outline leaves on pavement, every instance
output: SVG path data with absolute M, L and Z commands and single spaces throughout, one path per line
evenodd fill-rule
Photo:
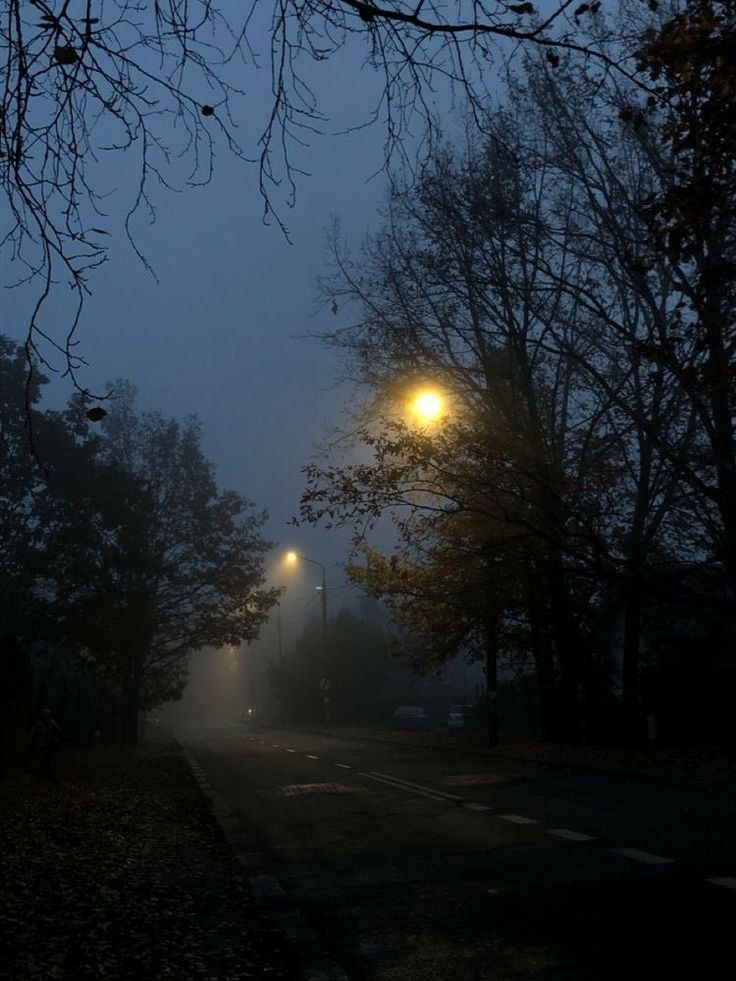
M 174 978 L 195 981 L 235 981 L 293 976 L 284 936 L 255 907 L 246 884 L 183 760 L 170 743 L 167 748 L 107 748 L 63 754 L 58 783 L 50 785 L 33 777 L 0 787 L 0 975 L 1 981 L 86 981 L 119 981 Z

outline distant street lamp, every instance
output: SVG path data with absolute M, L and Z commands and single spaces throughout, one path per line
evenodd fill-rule
M 322 637 L 323 657 L 325 673 L 327 673 L 328 665 L 327 642 L 327 595 L 326 572 L 324 565 L 320 562 L 295 551 L 289 551 L 285 557 L 288 564 L 295 565 L 302 561 L 316 565 L 321 569 L 322 577 L 321 587 L 316 587 L 320 590 L 321 596 L 322 628 Z M 329 682 L 327 687 L 323 687 L 323 697 L 325 725 L 329 725 L 330 721 L 329 700 L 328 688 L 330 679 L 325 679 Z

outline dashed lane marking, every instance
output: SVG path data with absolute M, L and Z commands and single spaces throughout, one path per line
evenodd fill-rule
M 280 744 L 272 744 L 272 748 L 280 748 Z
M 547 833 L 571 841 L 589 841 L 596 840 L 594 836 L 592 836 L 571 830 L 562 828 L 558 828 L 554 829 L 547 829 Z
M 736 877 L 711 877 L 704 880 L 710 883 L 716 885 L 730 889 L 736 890 Z
M 353 768 L 349 765 L 341 763 L 335 763 L 334 765 L 337 767 L 345 769 L 350 769 Z
M 310 754 L 306 754 L 307 758 L 314 760 L 318 760 L 319 758 L 318 756 Z
M 295 749 L 291 748 L 287 748 L 287 752 L 291 753 L 295 753 L 296 751 Z
M 673 860 L 665 857 L 637 849 L 624 847 L 624 848 L 610 848 L 609 852 L 647 864 L 658 865 L 673 863 Z
M 515 814 L 504 814 L 502 815 L 498 815 L 501 819 L 520 825 L 525 825 L 540 824 L 538 820 L 529 818 Z
M 477 812 L 491 811 L 493 808 L 489 806 L 480 803 L 472 802 L 464 802 L 463 807 L 469 810 Z

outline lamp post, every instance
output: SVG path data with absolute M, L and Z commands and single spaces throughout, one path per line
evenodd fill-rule
M 325 566 L 320 562 L 295 551 L 290 551 L 286 557 L 287 562 L 294 564 L 300 561 L 308 562 L 319 567 L 322 575 L 322 581 L 320 589 L 321 595 L 322 630 L 322 640 L 324 669 L 326 674 L 328 667 L 327 644 L 327 590 Z M 323 698 L 325 725 L 329 725 L 330 721 L 329 696 L 328 692 L 329 686 L 329 679 L 325 678 L 327 685 L 323 687 Z

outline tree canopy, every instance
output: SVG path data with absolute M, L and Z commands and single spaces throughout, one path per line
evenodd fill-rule
M 356 546 L 368 561 L 352 573 L 391 601 L 404 622 L 414 627 L 422 617 L 440 657 L 515 633 L 534 655 L 538 676 L 574 734 L 580 686 L 592 698 L 602 676 L 622 687 L 625 705 L 634 714 L 638 707 L 641 636 L 648 602 L 686 583 L 688 569 L 702 570 L 697 601 L 728 605 L 736 593 L 732 559 L 733 385 L 734 344 L 732 182 L 725 181 L 699 202 L 704 214 L 687 230 L 685 212 L 673 216 L 673 173 L 695 208 L 694 174 L 722 170 L 708 140 L 681 145 L 675 100 L 631 116 L 640 92 L 616 82 L 593 88 L 586 66 L 572 61 L 554 67 L 538 56 L 511 78 L 505 103 L 483 120 L 482 135 L 468 134 L 463 150 L 439 145 L 415 182 L 391 184 L 382 228 L 354 254 L 336 232 L 330 241 L 334 267 L 322 284 L 324 299 L 352 320 L 324 336 L 342 354 L 348 374 L 367 391 L 368 410 L 353 432 L 360 460 L 309 466 L 301 518 L 356 525 Z M 409 393 L 424 384 L 445 393 L 448 410 L 439 423 L 421 427 L 401 414 Z M 390 558 L 365 547 L 365 531 L 386 510 L 394 514 L 398 546 Z M 641 50 L 677 58 L 672 72 L 649 61 L 652 78 L 686 78 L 679 48 L 656 47 L 672 28 L 668 25 Z M 609 671 L 610 617 L 623 617 L 623 665 L 620 675 Z M 704 64 L 720 63 L 725 19 L 706 31 Z M 719 584 L 707 600 L 702 589 L 703 569 Z M 708 126 L 707 117 L 694 110 L 689 127 Z
M 3 385 L 0 520 L 7 545 L 3 552 L 2 633 L 25 647 L 44 642 L 85 663 L 96 676 L 123 691 L 127 738 L 135 739 L 139 708 L 177 697 L 186 681 L 186 657 L 205 646 L 235 645 L 255 639 L 276 594 L 264 586 L 264 557 L 269 545 L 259 534 L 266 516 L 240 495 L 217 488 L 213 466 L 202 454 L 200 428 L 195 418 L 180 423 L 154 412 L 138 412 L 130 383 L 115 382 L 116 395 L 100 431 L 89 424 L 84 399 L 76 395 L 62 413 L 34 409 L 43 469 L 23 447 L 26 407 L 23 356 L 14 344 L 3 337 L 0 363 Z M 40 398 L 42 378 L 35 373 L 34 401 Z

